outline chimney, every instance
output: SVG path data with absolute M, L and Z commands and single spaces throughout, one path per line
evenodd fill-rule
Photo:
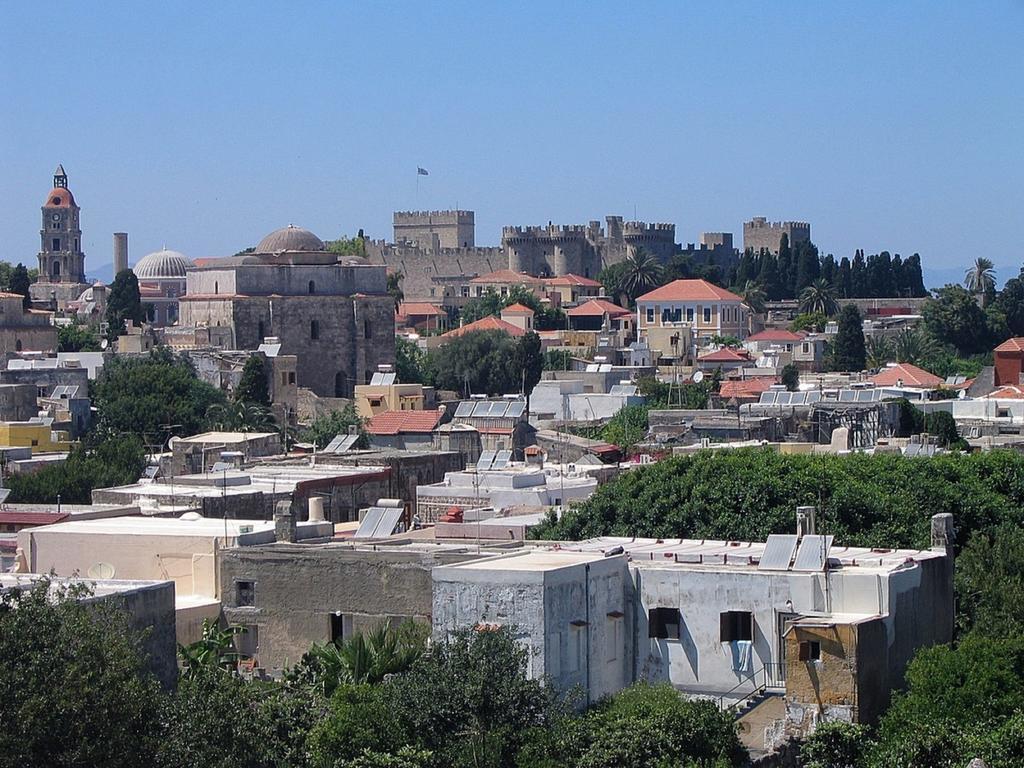
M 128 269 L 128 234 L 123 232 L 115 232 L 113 235 L 113 255 L 114 275 L 116 276 L 120 272 Z
M 798 539 L 806 535 L 815 535 L 816 531 L 816 506 L 798 506 L 796 510 L 797 532 Z
M 275 507 L 274 519 L 275 525 L 275 540 L 279 542 L 295 542 L 297 539 L 297 532 L 296 521 L 292 511 L 290 501 L 278 501 Z
M 951 555 L 954 543 L 954 519 L 952 514 L 948 513 L 942 513 L 931 516 L 931 549 L 936 550 L 941 549 L 947 551 Z

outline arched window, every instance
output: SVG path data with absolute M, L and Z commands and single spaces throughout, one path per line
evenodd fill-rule
M 219 293 L 219 284 L 216 280 L 214 286 L 214 293 L 215 295 Z
M 311 295 L 315 294 L 315 283 L 312 279 L 308 283 L 308 294 Z
M 319 322 L 316 320 L 310 320 L 310 337 L 313 341 L 319 339 Z
M 59 278 L 60 274 L 60 262 L 55 260 L 52 265 L 51 275 L 55 278 Z
M 335 397 L 346 397 L 345 384 L 345 375 L 343 371 L 336 372 L 334 389 Z
M 15 348 L 17 352 L 21 352 L 22 350 L 22 341 L 19 339 L 16 340 Z

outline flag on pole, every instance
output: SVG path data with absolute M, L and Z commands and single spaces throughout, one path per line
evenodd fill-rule
M 421 167 L 417 167 L 417 175 L 428 176 L 429 174 L 427 170 Z

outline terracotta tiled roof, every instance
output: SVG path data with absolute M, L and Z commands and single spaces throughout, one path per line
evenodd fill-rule
M 793 332 L 786 329 L 766 329 L 747 337 L 746 341 L 761 342 L 794 342 L 801 341 L 805 338 L 806 334 L 802 333 Z
M 1005 385 L 984 396 L 986 399 L 1005 399 L 1024 400 L 1024 387 L 1016 385 Z
M 505 283 L 529 285 L 539 285 L 545 282 L 540 279 L 524 273 L 519 273 L 509 269 L 504 269 L 470 279 L 470 283 Z
M 382 412 L 374 416 L 368 421 L 366 429 L 369 434 L 376 435 L 396 435 L 402 433 L 425 433 L 432 432 L 436 427 L 443 412 L 439 410 L 399 410 Z
M 400 316 L 440 316 L 447 315 L 445 311 L 437 305 L 426 302 L 402 302 L 398 312 Z
M 934 388 L 944 384 L 944 379 L 911 364 L 900 363 L 895 365 L 886 367 L 870 380 L 877 386 L 895 386 L 900 380 L 905 387 Z
M 743 380 L 727 380 L 722 382 L 719 389 L 719 397 L 723 399 L 738 398 L 756 398 L 776 383 L 772 377 L 766 376 Z
M 536 313 L 532 309 L 519 303 L 515 303 L 505 307 L 500 311 L 503 313 L 529 315 L 533 315 Z
M 603 316 L 605 313 L 612 317 L 617 317 L 632 314 L 630 311 L 613 303 L 603 299 L 592 299 L 572 309 L 566 310 L 566 314 L 573 317 L 582 316 Z
M 65 208 L 74 206 L 75 202 L 72 194 L 70 190 L 66 188 L 54 188 L 48 196 L 44 208 Z
M 749 354 L 744 350 L 738 350 L 728 347 L 724 347 L 716 351 L 698 357 L 698 362 L 746 362 L 750 360 Z
M 584 287 L 591 287 L 600 288 L 602 284 L 596 280 L 576 275 L 570 273 L 566 275 L 553 278 L 546 281 L 548 285 L 560 286 L 564 285 Z
M 54 524 L 62 521 L 68 518 L 69 514 L 63 513 L 40 511 L 0 511 L 0 524 L 17 525 L 36 526 Z
M 513 336 L 521 336 L 525 335 L 526 331 L 519 327 L 492 315 L 447 332 L 439 338 L 454 338 L 475 331 L 483 331 L 496 330 L 503 331 Z
M 701 300 L 720 301 L 732 301 L 741 302 L 742 298 L 727 290 L 702 279 L 679 279 L 662 286 L 639 297 L 636 302 L 671 301 L 697 301 Z
M 1024 351 L 1024 337 L 1015 337 L 1007 340 L 995 348 L 995 351 L 1014 351 L 1019 352 Z

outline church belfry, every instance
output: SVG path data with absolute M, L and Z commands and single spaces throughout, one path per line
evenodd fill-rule
M 62 165 L 58 165 L 53 175 L 53 188 L 42 207 L 41 249 L 38 255 L 39 283 L 54 284 L 81 284 L 85 283 L 84 262 L 85 256 L 81 249 L 80 211 L 68 186 L 67 176 Z

